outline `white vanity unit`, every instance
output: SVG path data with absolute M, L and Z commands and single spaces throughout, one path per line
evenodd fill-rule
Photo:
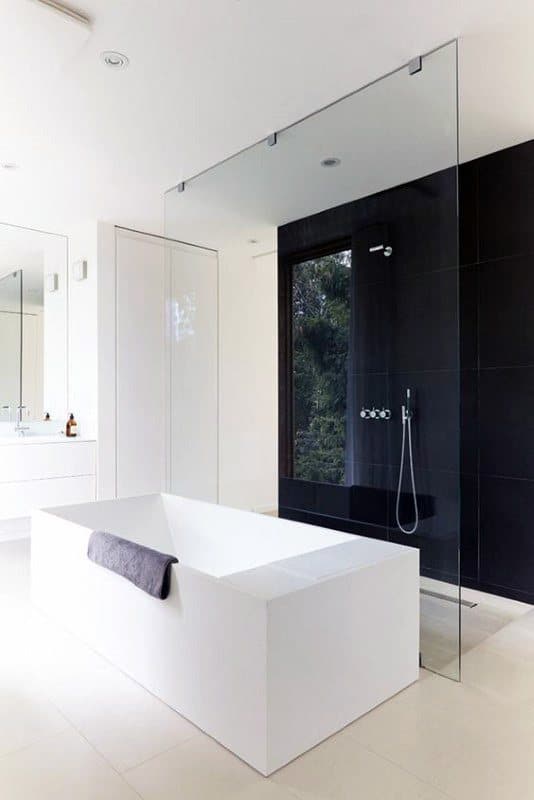
M 41 435 L 27 432 L 23 435 L 0 435 L 0 521 L 29 517 L 34 510 L 43 507 L 91 501 L 95 499 L 96 444 L 94 440 L 75 437 L 69 438 L 60 434 Z

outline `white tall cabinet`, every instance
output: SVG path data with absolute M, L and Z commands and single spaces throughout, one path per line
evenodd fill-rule
M 192 498 L 218 502 L 218 262 L 216 252 L 160 237 L 115 227 L 114 282 L 108 277 L 107 308 L 109 329 L 115 344 L 115 352 L 106 354 L 115 364 L 115 368 L 104 367 L 110 393 L 115 395 L 114 418 L 107 428 L 114 429 L 115 451 L 115 488 L 109 487 L 102 493 L 122 497 L 166 490 Z

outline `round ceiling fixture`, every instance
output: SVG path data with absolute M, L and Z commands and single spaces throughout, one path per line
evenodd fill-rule
M 335 157 L 329 157 L 325 158 L 320 162 L 322 167 L 328 168 L 335 167 L 339 166 L 341 162 L 339 158 Z
M 129 64 L 129 59 L 127 56 L 116 51 L 104 51 L 101 55 L 103 62 L 109 67 L 116 70 L 125 69 Z
M 253 245 L 255 245 L 259 243 L 259 240 L 252 238 L 248 240 L 248 244 Z

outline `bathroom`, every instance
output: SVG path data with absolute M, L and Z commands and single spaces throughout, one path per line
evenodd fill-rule
M 407 798 L 528 797 L 528 759 L 516 770 L 513 747 L 529 747 L 534 586 L 529 518 L 534 474 L 530 412 L 534 339 L 530 335 L 534 128 L 509 103 L 501 125 L 491 125 L 480 111 L 496 85 L 503 101 L 514 79 L 502 52 L 525 51 L 524 35 L 516 31 L 504 49 L 500 35 L 479 30 L 475 38 L 440 35 L 357 74 L 299 101 L 286 97 L 286 109 L 228 140 L 221 122 L 219 143 L 200 106 L 191 111 L 199 145 L 210 142 L 201 159 L 192 142 L 156 181 L 139 156 L 123 173 L 124 138 L 115 152 L 116 174 L 76 201 L 46 225 L 31 215 L 3 213 L 0 229 L 0 320 L 3 356 L 0 385 L 0 592 L 9 656 L 0 670 L 14 727 L 0 742 L 0 794 L 38 798 L 40 774 L 48 796 L 175 798 L 244 797 L 284 800 L 362 796 Z M 90 555 L 93 537 L 104 534 L 166 557 L 170 585 L 157 596 L 141 590 L 124 567 L 106 570 Z M 148 102 L 139 81 L 138 63 L 98 39 L 99 66 L 113 83 L 105 108 Z M 85 34 L 80 59 L 94 55 L 96 30 Z M 113 140 L 117 120 L 109 113 L 99 132 Z M 498 41 L 491 69 L 484 75 L 481 56 Z M 13 168 L 5 180 L 26 180 L 23 169 Z M 118 184 L 130 187 L 113 207 Z

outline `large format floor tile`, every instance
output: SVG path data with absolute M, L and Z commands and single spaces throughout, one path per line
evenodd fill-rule
M 268 789 L 259 789 L 265 780 L 254 770 L 208 737 L 203 735 L 191 739 L 176 747 L 125 773 L 125 778 L 139 793 L 146 800 L 206 800 L 210 798 L 224 800 L 242 797 L 252 800 L 257 792 L 268 792 Z
M 309 752 L 276 773 L 273 777 L 275 783 L 293 791 L 304 800 L 353 800 L 360 798 L 367 800 L 445 800 L 445 796 L 438 790 L 396 765 L 361 746 L 353 737 L 342 732 Z
M 94 750 L 76 731 L 70 730 L 64 733 L 49 738 L 15 753 L 0 758 L 0 797 L 6 800 L 140 800 L 135 792 Z
M 13 675 L 9 675 L 4 672 L 0 679 L 0 756 L 19 750 L 45 737 L 50 736 L 67 729 L 68 724 L 65 719 L 43 694 L 19 679 Z
M 71 681 L 53 687 L 51 694 L 53 701 L 65 716 L 106 759 L 120 772 L 142 763 L 157 754 L 169 749 L 191 737 L 200 735 L 200 731 L 182 717 L 126 676 L 111 666 L 105 665 L 85 676 L 83 682 Z

